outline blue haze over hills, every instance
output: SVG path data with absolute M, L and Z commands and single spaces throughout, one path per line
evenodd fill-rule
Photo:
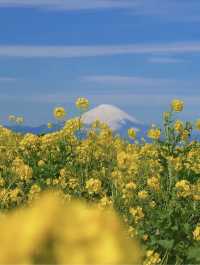
M 138 120 L 134 117 L 128 114 L 122 110 L 112 105 L 103 104 L 95 108 L 90 110 L 83 115 L 82 119 L 85 125 L 86 131 L 93 122 L 97 119 L 108 124 L 111 129 L 112 129 L 114 134 L 117 134 L 124 138 L 128 137 L 127 133 L 129 128 L 134 128 L 137 133 L 137 139 L 145 138 L 147 141 L 147 132 L 151 125 L 152 124 L 146 124 Z M 54 132 L 60 130 L 64 126 L 64 122 L 60 122 L 58 123 L 54 123 L 52 128 L 48 128 L 46 124 L 39 126 L 34 127 L 22 125 L 18 125 L 6 126 L 12 130 L 23 134 L 28 133 L 32 133 L 38 135 Z M 191 139 L 200 141 L 200 135 L 197 131 L 193 131 Z M 162 128 L 162 125 L 158 126 Z

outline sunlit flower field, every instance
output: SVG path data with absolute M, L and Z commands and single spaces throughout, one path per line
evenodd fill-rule
M 62 107 L 55 108 L 53 114 L 59 122 L 66 122 L 61 130 L 43 135 L 19 134 L 0 126 L 0 264 L 141 264 L 145 265 L 162 264 L 200 264 L 200 142 L 189 139 L 193 129 L 200 130 L 200 119 L 194 123 L 181 121 L 178 116 L 185 106 L 183 101 L 176 99 L 172 101 L 168 111 L 163 114 L 163 125 L 161 129 L 152 125 L 146 133 L 148 140 L 137 138 L 137 132 L 131 127 L 127 133 L 130 139 L 124 139 L 114 134 L 108 126 L 97 120 L 89 129 L 84 126 L 81 116 L 89 107 L 89 101 L 84 98 L 78 98 L 76 105 L 80 112 L 79 118 L 67 120 L 67 111 Z M 12 114 L 9 118 L 12 122 L 23 123 L 23 117 L 16 117 Z M 53 124 L 48 123 L 47 127 L 52 128 Z

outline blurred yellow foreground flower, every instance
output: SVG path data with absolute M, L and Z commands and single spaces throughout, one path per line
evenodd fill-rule
M 140 257 L 141 253 L 136 243 L 127 238 L 122 227 L 115 214 L 111 211 L 105 211 L 101 210 L 97 207 L 88 206 L 79 202 L 64 202 L 64 198 L 58 196 L 54 194 L 48 193 L 41 197 L 33 206 L 0 217 L 0 232 L 1 236 L 0 245 L 0 264 L 140 264 Z M 17 244 L 14 242 L 17 238 Z

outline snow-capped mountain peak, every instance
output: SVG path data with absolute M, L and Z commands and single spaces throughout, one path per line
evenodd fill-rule
M 110 128 L 114 131 L 119 131 L 122 127 L 126 127 L 127 124 L 134 125 L 131 127 L 135 127 L 136 131 L 137 129 L 137 125 L 141 125 L 142 123 L 130 115 L 118 108 L 112 105 L 104 104 L 103 104 L 87 112 L 82 116 L 83 122 L 87 125 L 89 125 L 95 121 L 98 120 L 105 123 L 109 125 Z
M 143 137 L 147 129 L 147 125 L 144 124 L 139 121 L 132 116 L 128 114 L 120 109 L 112 105 L 102 104 L 95 108 L 90 110 L 87 112 L 83 114 L 82 119 L 86 127 L 90 127 L 91 124 L 97 120 L 99 120 L 104 123 L 108 124 L 109 126 L 113 131 L 121 136 L 126 138 L 128 136 L 127 132 L 129 128 L 134 128 L 137 132 L 138 138 Z M 44 125 L 37 127 L 15 126 L 9 127 L 13 130 L 17 132 L 25 133 L 30 132 L 36 134 L 47 133 L 59 130 L 62 126 L 62 124 L 58 124 L 60 125 L 54 125 L 52 129 L 48 129 L 46 125 Z

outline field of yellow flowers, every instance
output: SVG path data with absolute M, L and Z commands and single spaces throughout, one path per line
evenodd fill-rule
M 183 111 L 184 103 L 180 100 L 173 100 L 169 110 L 163 114 L 163 129 L 152 126 L 147 133 L 148 141 L 137 139 L 136 131 L 130 127 L 128 133 L 130 140 L 123 139 L 113 134 L 110 128 L 98 120 L 86 129 L 81 119 L 81 114 L 89 108 L 89 101 L 84 98 L 79 98 L 76 103 L 80 111 L 80 117 L 66 121 L 64 127 L 59 131 L 42 135 L 24 134 L 15 133 L 8 129 L 0 126 L 0 264 L 141 264 L 145 265 L 164 264 L 200 264 L 200 142 L 190 140 L 190 136 L 193 129 L 200 129 L 200 123 L 198 119 L 195 125 L 177 119 L 178 112 Z M 64 108 L 60 107 L 54 110 L 54 116 L 62 122 L 65 118 L 66 113 Z M 16 116 L 11 115 L 9 120 L 15 120 Z M 53 124 L 49 123 L 47 127 L 51 128 Z

